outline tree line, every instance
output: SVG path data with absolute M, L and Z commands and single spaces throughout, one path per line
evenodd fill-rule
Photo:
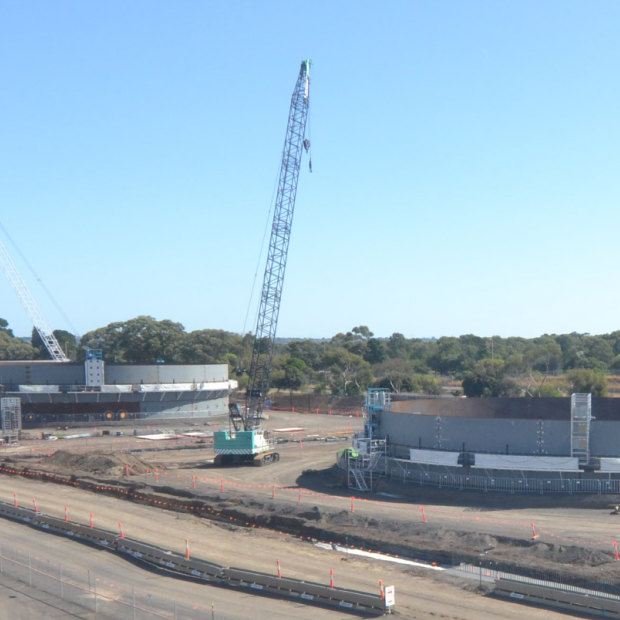
M 434 395 L 439 394 L 447 379 L 459 386 L 453 393 L 468 396 L 564 396 L 575 391 L 606 395 L 608 374 L 620 373 L 620 331 L 602 335 L 579 334 L 545 335 L 536 338 L 502 337 L 483 338 L 472 334 L 434 339 L 408 338 L 397 332 L 386 338 L 377 338 L 367 326 L 358 326 L 345 333 L 339 333 L 330 338 L 281 340 L 277 341 L 272 374 L 272 387 L 283 390 L 307 390 L 336 395 L 362 394 L 370 386 L 387 388 L 394 392 L 411 392 Z M 216 329 L 208 329 L 186 332 L 182 324 L 168 320 L 157 320 L 149 316 L 140 316 L 124 322 L 115 322 L 87 333 L 79 339 L 62 329 L 53 332 L 70 360 L 83 361 L 86 347 L 102 350 L 105 361 L 121 363 L 228 364 L 231 376 L 236 376 L 243 388 L 246 382 L 253 341 L 252 333 L 243 335 Z M 30 343 L 15 337 L 5 319 L 0 319 L 0 360 L 49 359 L 45 346 L 34 329 Z M 553 381 L 553 375 L 561 375 L 563 382 Z

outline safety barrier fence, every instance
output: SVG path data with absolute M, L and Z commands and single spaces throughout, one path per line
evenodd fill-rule
M 602 479 L 586 478 L 564 474 L 560 477 L 555 476 L 537 477 L 525 473 L 520 477 L 514 476 L 502 476 L 465 473 L 461 474 L 450 471 L 430 471 L 419 465 L 398 459 L 388 459 L 388 475 L 390 479 L 406 483 L 441 488 L 449 488 L 461 490 L 473 490 L 487 492 L 497 492 L 515 494 L 620 494 L 620 479 Z
M 390 610 L 381 594 L 373 594 L 335 587 L 333 581 L 328 585 L 314 583 L 296 579 L 285 579 L 264 573 L 228 567 L 200 559 L 195 559 L 147 544 L 125 537 L 122 531 L 120 535 L 103 529 L 72 523 L 65 520 L 38 512 L 38 508 L 28 509 L 0 501 L 0 515 L 58 535 L 63 535 L 77 541 L 99 546 L 122 555 L 129 555 L 132 560 L 166 572 L 171 575 L 187 577 L 217 585 L 242 589 L 255 593 L 264 593 L 291 599 L 308 604 L 314 604 L 372 614 L 383 614 Z
M 284 407 L 272 406 L 267 410 L 274 411 L 288 412 L 300 414 L 328 415 L 341 416 L 350 416 L 359 418 L 364 417 L 365 414 L 363 410 L 358 407 L 341 409 L 320 407 L 307 407 L 305 408 L 292 406 L 290 407 Z
M 471 577 L 477 577 L 482 582 L 494 581 L 497 587 L 498 581 L 503 580 L 507 582 L 523 584 L 543 589 L 548 589 L 554 592 L 562 592 L 579 597 L 596 598 L 610 601 L 620 609 L 620 589 L 617 585 L 613 588 L 614 592 L 605 591 L 606 586 L 610 588 L 610 584 L 598 583 L 596 589 L 563 582 L 552 578 L 539 578 L 502 570 L 481 561 L 479 565 L 463 563 L 454 566 L 453 570 L 466 573 Z
M 500 578 L 495 584 L 494 595 L 515 601 L 559 609 L 568 611 L 571 615 L 586 616 L 598 616 L 606 618 L 620 618 L 620 600 L 602 596 L 570 591 L 566 589 L 519 581 L 513 579 Z

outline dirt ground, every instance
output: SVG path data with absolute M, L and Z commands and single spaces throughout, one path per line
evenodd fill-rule
M 547 577 L 584 585 L 599 583 L 620 585 L 620 565 L 614 554 L 620 516 L 612 516 L 608 507 L 611 498 L 600 496 L 587 498 L 506 496 L 433 490 L 381 480 L 375 493 L 353 498 L 335 464 L 337 450 L 350 445 L 349 436 L 361 428 L 362 419 L 336 416 L 278 413 L 265 423 L 280 439 L 280 462 L 264 467 L 239 467 L 217 468 L 211 463 L 213 452 L 208 438 L 192 437 L 169 441 L 143 440 L 126 427 L 123 437 L 107 436 L 51 441 L 28 441 L 0 452 L 0 465 L 20 471 L 27 470 L 33 480 L 60 481 L 86 489 L 96 483 L 99 494 L 125 498 L 155 508 L 171 510 L 199 513 L 217 527 L 269 537 L 287 535 L 306 541 L 320 541 L 443 565 L 454 565 L 463 562 L 496 570 Z M 459 585 L 474 591 L 481 585 L 465 579 Z M 219 422 L 213 421 L 198 430 L 213 430 Z M 260 563 L 246 567 L 261 570 Z

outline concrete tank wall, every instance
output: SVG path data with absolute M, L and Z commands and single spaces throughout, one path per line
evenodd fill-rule
M 196 383 L 220 381 L 228 381 L 228 364 L 202 365 L 128 365 L 106 364 L 105 369 L 105 384 L 125 384 L 129 383 L 133 384 L 182 383 Z
M 406 399 L 397 395 L 392 398 L 391 409 L 395 412 L 419 413 L 446 416 L 452 416 L 474 418 L 484 417 L 506 419 L 518 418 L 531 419 L 547 419 L 570 420 L 571 398 L 414 398 Z M 592 397 L 592 416 L 599 420 L 612 420 L 620 422 L 620 398 Z
M 228 381 L 228 364 L 168 365 L 164 364 L 148 365 L 105 364 L 105 384 L 121 384 L 191 383 Z M 6 391 L 14 391 L 17 385 L 86 385 L 84 363 L 61 363 L 45 361 L 2 361 L 0 365 L 0 383 Z
M 620 456 L 620 422 L 614 422 L 597 420 L 593 420 L 591 424 L 590 435 L 590 451 L 593 456 L 604 456 L 615 457 Z
M 405 447 L 477 452 L 559 456 L 570 456 L 571 450 L 570 398 L 526 399 L 522 398 L 506 399 L 439 399 L 417 399 L 392 402 L 391 411 L 383 411 L 380 416 L 379 435 L 387 437 L 391 443 Z M 590 429 L 590 456 L 620 456 L 620 399 L 604 398 L 592 398 L 592 419 Z
M 379 435 L 384 435 L 393 443 L 402 444 L 408 447 L 460 451 L 464 449 L 468 451 L 516 454 L 541 454 L 562 456 L 570 453 L 570 423 L 550 420 L 543 421 L 516 419 L 511 420 L 477 419 L 396 413 L 383 411 L 380 418 Z
M 68 384 L 85 385 L 85 372 L 83 363 L 66 363 L 30 361 L 2 361 L 0 365 L 0 382 L 7 391 L 14 391 L 17 385 L 23 384 L 46 385 Z

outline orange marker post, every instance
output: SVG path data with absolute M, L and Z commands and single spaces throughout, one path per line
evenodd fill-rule
M 277 559 L 277 575 L 280 580 L 282 577 L 280 561 L 281 560 Z
M 335 587 L 334 582 L 334 572 L 333 568 L 330 568 L 330 588 L 334 589 L 333 588 Z
M 189 560 L 190 560 L 189 541 L 186 537 L 185 541 L 186 559 Z
M 125 537 L 125 535 L 122 523 L 123 522 L 119 522 L 118 525 L 119 525 L 120 533 L 121 538 L 124 539 Z
M 17 495 L 14 491 L 13 495 L 14 501 L 14 507 L 18 507 L 18 504 Z
M 90 513 L 90 527 L 91 529 L 94 528 L 94 517 L 93 513 Z
M 64 521 L 67 522 L 68 522 L 69 518 L 68 517 L 68 506 L 65 505 L 64 510 L 65 508 L 64 517 Z

